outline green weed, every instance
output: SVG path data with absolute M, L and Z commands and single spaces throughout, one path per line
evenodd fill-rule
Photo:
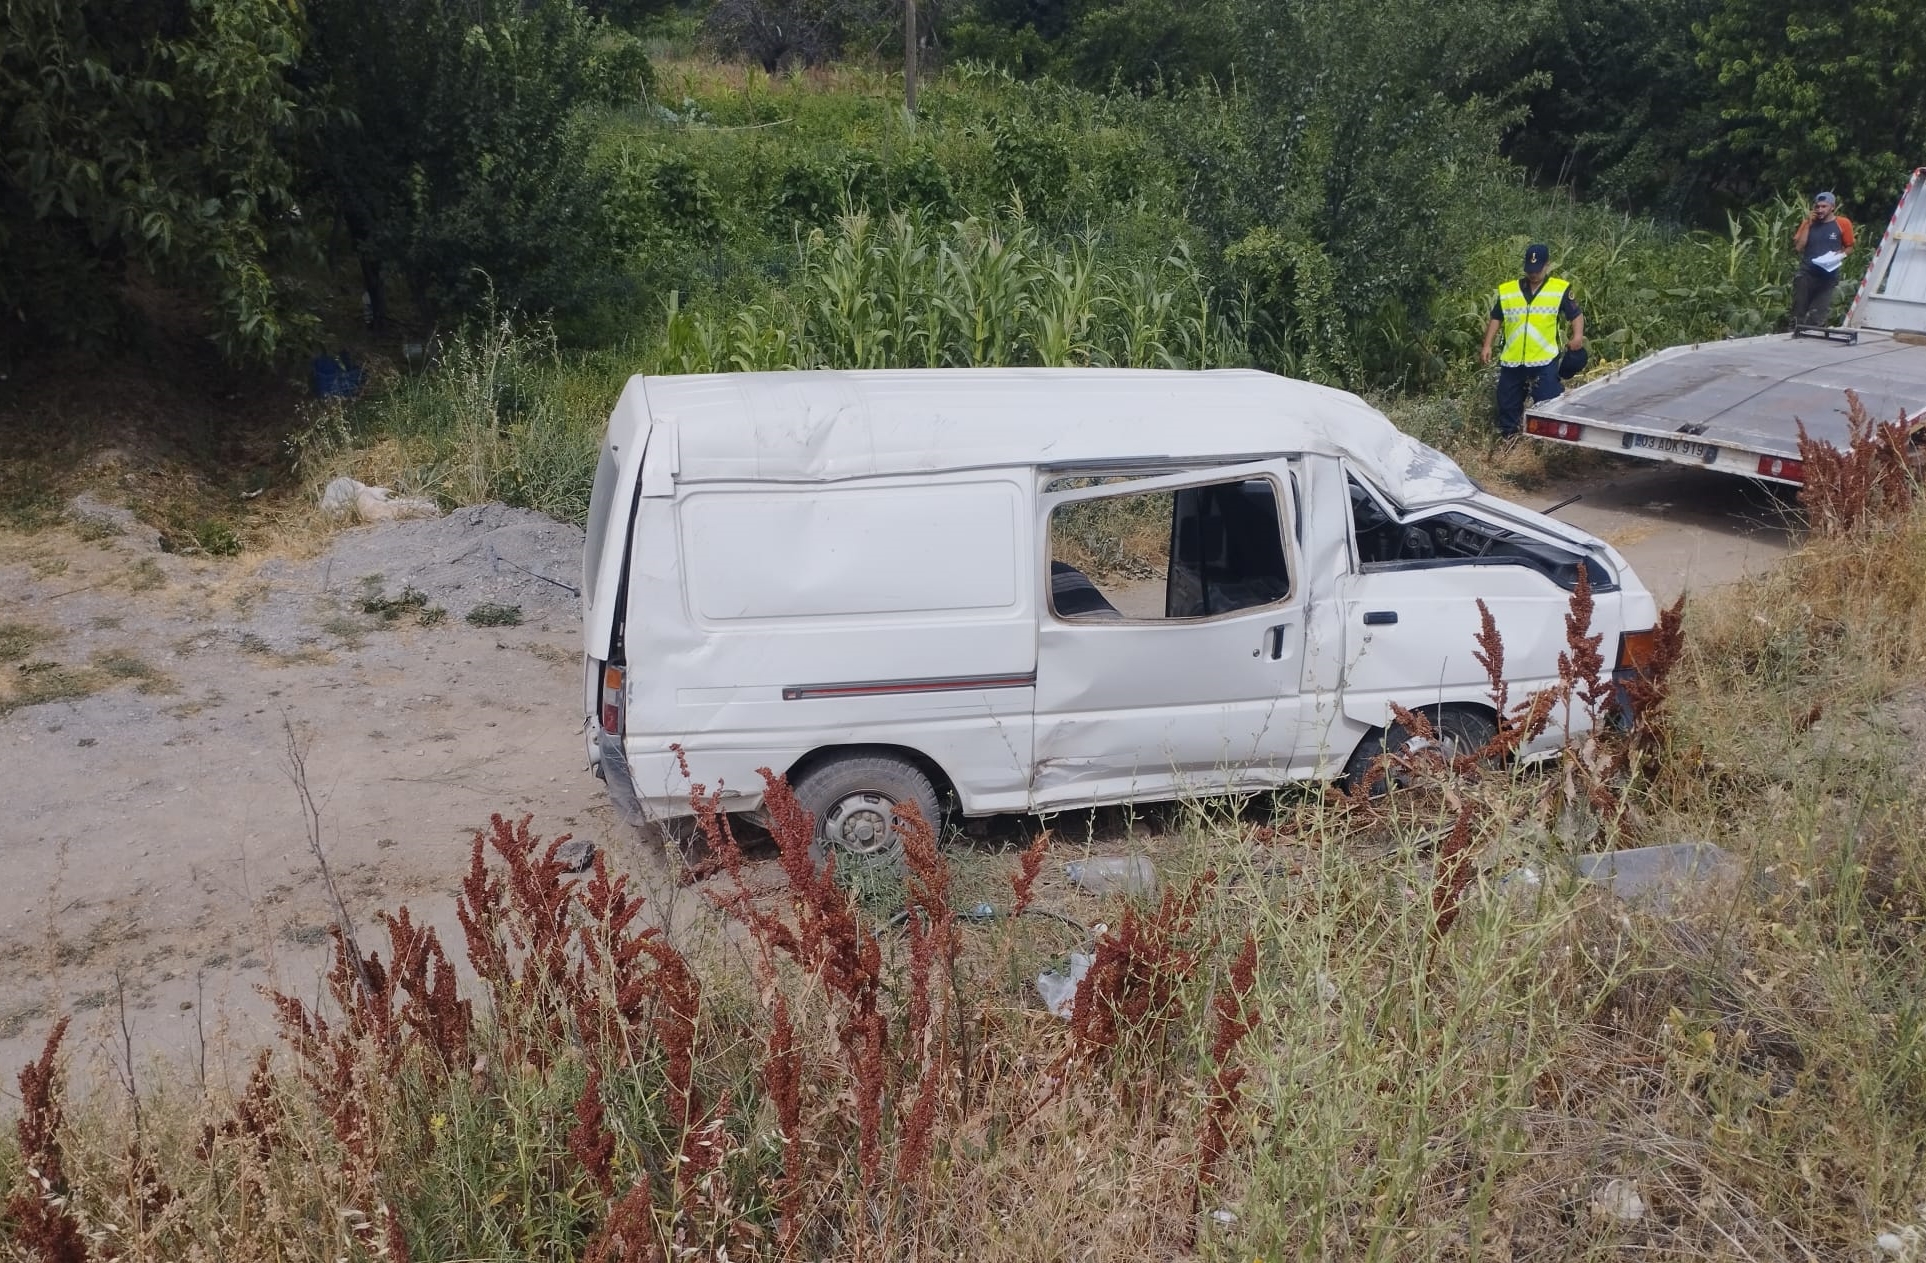
M 94 669 L 109 681 L 134 683 L 137 691 L 143 694 L 166 693 L 175 691 L 176 685 L 167 675 L 137 655 L 123 650 L 106 650 L 95 654 L 92 660 Z
M 82 540 L 88 542 L 97 542 L 122 535 L 124 531 L 119 524 L 103 516 L 91 514 L 73 516 L 71 520 L 75 534 Z
M 320 630 L 342 642 L 344 646 L 352 650 L 361 648 L 366 642 L 367 635 L 371 629 L 366 621 L 344 614 L 335 614 L 324 619 L 320 625 Z
M 472 607 L 464 617 L 466 623 L 476 627 L 506 627 L 519 626 L 523 620 L 521 606 L 483 602 Z
M 16 664 L 13 669 L 0 676 L 0 716 L 22 708 L 58 701 L 77 700 L 99 691 L 108 682 L 100 672 L 44 660 L 28 660 Z
M 243 548 L 242 539 L 232 523 L 217 519 L 206 519 L 197 524 L 193 532 L 194 542 L 201 552 L 211 556 L 230 557 L 239 555 Z
M 36 625 L 17 622 L 0 623 L 0 664 L 9 664 L 23 661 L 38 647 L 58 638 L 60 633 Z
M 61 497 L 51 480 L 38 476 L 39 471 L 26 470 L 24 461 L 15 463 L 15 469 L 0 474 L 0 525 L 26 532 L 42 530 L 61 521 L 65 515 Z
M 157 561 L 151 557 L 142 557 L 133 563 L 127 576 L 127 582 L 130 590 L 137 593 L 154 590 L 165 586 L 167 582 L 166 574 Z
M 407 584 L 398 595 L 391 597 L 380 594 L 378 575 L 364 580 L 364 594 L 357 603 L 360 612 L 380 619 L 383 623 L 394 624 L 405 618 L 419 625 L 433 625 L 445 618 L 446 611 L 440 607 L 429 606 L 427 594 Z

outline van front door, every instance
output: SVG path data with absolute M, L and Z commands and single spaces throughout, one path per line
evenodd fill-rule
M 1032 803 L 1038 810 L 1274 786 L 1284 781 L 1298 740 L 1305 620 L 1291 527 L 1294 513 L 1288 462 L 1282 460 L 1161 477 L 1055 476 L 1041 499 L 1041 533 L 1048 551 L 1039 639 Z
M 1339 595 L 1346 627 L 1344 709 L 1351 718 L 1376 725 L 1392 723 L 1394 704 L 1412 709 L 1439 704 L 1486 702 L 1490 689 L 1487 671 L 1478 660 L 1482 600 L 1502 638 L 1504 672 L 1513 705 L 1558 682 L 1560 654 L 1566 649 L 1565 619 L 1580 567 L 1584 567 L 1597 604 L 1594 627 L 1617 624 L 1617 583 L 1601 565 L 1569 545 L 1488 516 L 1474 504 L 1454 504 L 1403 515 L 1353 476 L 1348 484 L 1357 567 L 1339 582 Z M 1568 718 L 1562 710 L 1553 718 L 1552 729 L 1561 733 Z

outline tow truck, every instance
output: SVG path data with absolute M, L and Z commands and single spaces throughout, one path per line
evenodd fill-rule
M 1926 431 L 1926 259 L 1926 173 L 1926 166 L 1913 172 L 1841 326 L 1797 326 L 1789 333 L 1706 342 L 1663 349 L 1527 408 L 1524 429 L 1531 438 L 1727 472 L 1774 483 L 1800 485 L 1805 481 L 1799 441 L 1801 425 L 1810 439 L 1843 448 L 1849 441 L 1847 390 L 1854 391 L 1874 420 L 1914 419 L 1916 442 Z

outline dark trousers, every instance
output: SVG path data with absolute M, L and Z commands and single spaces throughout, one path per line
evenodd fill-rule
M 1802 265 L 1797 270 L 1793 281 L 1792 322 L 1795 328 L 1803 326 L 1825 327 L 1829 324 L 1831 306 L 1838 279 L 1838 273 L 1820 273 Z
M 1559 359 L 1554 359 L 1545 364 L 1534 366 L 1517 366 L 1501 365 L 1497 382 L 1497 425 L 1501 436 L 1510 437 L 1519 433 L 1523 423 L 1523 414 L 1528 390 L 1533 400 L 1541 402 L 1555 398 L 1562 394 L 1562 383 L 1558 375 Z

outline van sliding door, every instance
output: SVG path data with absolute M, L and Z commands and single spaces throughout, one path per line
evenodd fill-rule
M 1032 800 L 1038 808 L 1175 797 L 1273 785 L 1287 779 L 1298 741 L 1305 624 L 1288 460 L 1278 460 L 1156 477 L 1057 475 L 1040 500 L 1047 590 L 1040 623 Z

